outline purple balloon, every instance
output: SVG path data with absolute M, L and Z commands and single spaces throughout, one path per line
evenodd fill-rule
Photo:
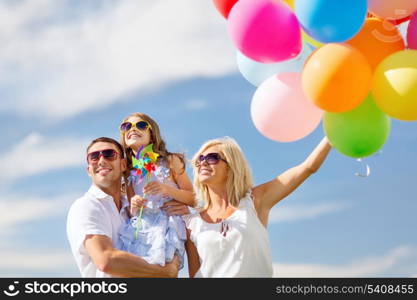
M 417 50 L 417 12 L 415 12 L 412 17 L 408 26 L 407 34 L 407 38 L 408 48 Z

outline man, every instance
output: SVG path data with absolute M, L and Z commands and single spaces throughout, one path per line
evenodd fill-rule
M 172 262 L 168 263 L 163 267 L 149 264 L 143 259 L 137 256 L 115 248 L 119 228 L 128 218 L 128 202 L 121 192 L 121 177 L 126 168 L 126 163 L 122 146 L 116 141 L 110 138 L 102 137 L 92 141 L 87 148 L 87 172 L 92 180 L 92 185 L 86 194 L 74 202 L 69 211 L 67 221 L 67 234 L 71 249 L 82 277 L 178 277 L 179 259 L 175 256 Z

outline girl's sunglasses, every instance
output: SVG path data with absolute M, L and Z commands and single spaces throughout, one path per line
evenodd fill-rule
M 207 164 L 212 165 L 219 163 L 220 159 L 221 160 L 227 163 L 227 161 L 221 157 L 219 153 L 210 153 L 206 155 L 200 155 L 195 162 L 195 166 L 199 168 L 204 160 Z
M 104 149 L 106 150 L 96 151 L 92 152 L 87 155 L 87 162 L 91 163 L 92 162 L 97 162 L 100 158 L 102 155 L 106 160 L 113 161 L 117 158 L 118 152 L 112 149 Z
M 144 131 L 148 129 L 148 128 L 152 129 L 151 125 L 148 122 L 144 121 L 140 121 L 135 123 L 129 122 L 125 122 L 120 125 L 120 128 L 119 128 L 122 133 L 129 131 L 132 127 L 136 127 L 139 130 Z

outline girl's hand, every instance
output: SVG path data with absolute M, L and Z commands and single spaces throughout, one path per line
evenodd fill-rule
M 168 216 L 180 215 L 189 214 L 190 212 L 188 206 L 180 202 L 175 200 L 170 200 L 172 201 L 168 201 L 163 204 L 162 209 L 164 209 Z
M 143 193 L 146 194 L 151 195 L 155 195 L 159 194 L 163 196 L 168 196 L 169 186 L 165 184 L 155 181 L 154 181 L 146 184 L 143 189 Z
M 144 207 L 147 201 L 147 200 L 138 195 L 136 195 L 131 198 L 131 200 L 130 211 L 132 216 L 136 216 L 138 212 L 141 208 L 143 205 Z

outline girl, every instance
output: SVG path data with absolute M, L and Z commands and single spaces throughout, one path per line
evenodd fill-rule
M 176 254 L 180 260 L 180 268 L 182 268 L 185 250 L 184 243 L 186 239 L 185 224 L 180 216 L 168 215 L 162 207 L 167 202 L 173 199 L 190 206 L 194 206 L 194 197 L 192 185 L 185 171 L 185 164 L 183 155 L 169 152 L 166 148 L 165 142 L 161 138 L 159 127 L 155 121 L 147 115 L 142 113 L 133 113 L 124 119 L 120 126 L 121 142 L 126 152 L 128 170 L 125 176 L 127 187 L 126 191 L 131 203 L 131 219 L 120 229 L 118 248 L 137 255 L 145 259 L 149 264 L 158 264 L 162 266 L 173 259 Z M 136 156 L 138 149 L 153 143 L 153 152 L 159 154 L 156 164 L 156 168 L 151 174 L 150 180 L 139 181 L 133 176 L 128 177 L 132 168 L 132 156 Z M 138 213 L 143 205 L 144 207 L 142 214 Z M 141 230 L 136 233 L 137 224 Z
M 205 204 L 204 210 L 199 213 L 183 216 L 186 221 L 188 239 L 186 245 L 190 277 L 272 277 L 272 261 L 270 253 L 267 225 L 269 212 L 272 207 L 293 191 L 312 174 L 317 171 L 325 159 L 331 147 L 325 137 L 304 162 L 286 171 L 269 182 L 253 187 L 251 172 L 240 148 L 232 138 L 222 138 L 206 142 L 194 156 L 194 186 L 198 198 L 204 200 Z

